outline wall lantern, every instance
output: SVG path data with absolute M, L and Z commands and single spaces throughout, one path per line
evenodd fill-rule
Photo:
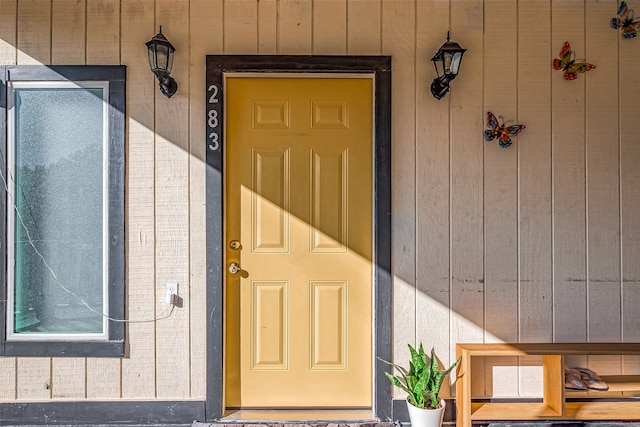
M 162 28 L 160 25 L 160 31 L 150 41 L 146 42 L 149 64 L 151 70 L 156 76 L 159 82 L 159 87 L 162 94 L 169 98 L 176 93 L 178 87 L 177 83 L 170 75 L 173 63 L 173 57 L 175 50 L 174 46 L 169 42 L 162 32 Z
M 449 32 L 447 34 L 447 40 L 439 49 L 431 59 L 434 65 L 438 77 L 434 79 L 430 87 L 432 95 L 437 99 L 443 98 L 448 91 L 450 83 L 457 76 L 464 52 L 468 49 L 463 48 L 456 42 L 450 41 Z

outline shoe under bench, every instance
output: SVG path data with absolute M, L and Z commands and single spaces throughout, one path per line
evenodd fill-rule
M 564 357 L 574 355 L 610 355 L 614 356 L 633 355 L 640 355 L 640 343 L 460 343 L 456 345 L 457 356 L 461 358 L 456 387 L 456 427 L 470 427 L 472 421 L 557 420 L 636 420 L 640 418 L 640 399 L 594 399 L 592 394 L 585 392 L 564 390 Z M 472 357 L 495 357 L 497 356 L 542 356 L 543 397 L 541 402 L 473 402 L 471 397 Z M 609 384 L 609 392 L 640 391 L 640 375 L 617 375 L 600 377 Z M 585 401 L 574 401 L 573 398 L 585 398 Z

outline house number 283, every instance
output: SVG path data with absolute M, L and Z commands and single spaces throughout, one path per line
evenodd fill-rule
M 207 117 L 208 139 L 208 148 L 213 151 L 218 151 L 220 148 L 220 140 L 219 142 L 220 134 L 219 129 L 220 125 L 219 116 L 219 109 L 220 107 L 218 95 L 219 90 L 218 86 L 211 84 L 208 88 L 207 92 L 208 100 Z

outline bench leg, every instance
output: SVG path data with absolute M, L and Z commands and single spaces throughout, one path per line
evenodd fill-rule
M 456 357 L 462 357 L 459 366 L 459 371 L 462 376 L 457 379 L 456 384 L 456 407 L 457 411 L 456 418 L 456 427 L 471 427 L 471 357 L 469 352 L 458 347 Z
M 563 416 L 564 404 L 564 382 L 563 361 L 561 355 L 545 355 L 543 358 L 543 401 L 546 406 L 557 414 L 556 416 Z

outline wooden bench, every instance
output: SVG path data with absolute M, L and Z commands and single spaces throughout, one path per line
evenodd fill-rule
M 457 427 L 470 427 L 472 421 L 545 420 L 635 420 L 640 419 L 640 400 L 613 400 L 591 399 L 583 401 L 567 401 L 567 395 L 578 397 L 586 397 L 585 393 L 565 393 L 564 382 L 564 357 L 571 355 L 640 355 L 640 343 L 534 343 L 496 344 L 462 343 L 456 345 L 457 357 L 461 357 L 459 372 L 463 376 L 456 381 Z M 472 402 L 471 395 L 471 357 L 542 356 L 543 397 L 541 402 L 537 403 L 512 401 L 506 402 Z M 602 378 L 608 383 L 611 391 L 640 391 L 640 376 L 616 375 Z

